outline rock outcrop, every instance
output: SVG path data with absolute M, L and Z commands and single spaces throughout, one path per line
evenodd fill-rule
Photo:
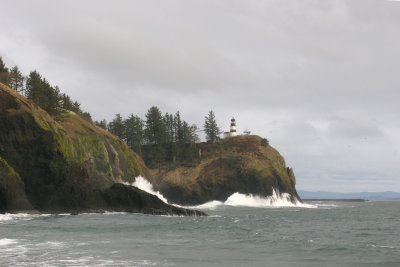
M 202 214 L 195 211 L 181 209 L 167 205 L 155 197 L 133 187 L 120 184 L 122 182 L 133 182 L 137 175 L 148 176 L 148 171 L 141 158 L 127 147 L 128 146 L 115 136 L 72 112 L 63 111 L 56 120 L 33 103 L 4 85 L 0 83 L 0 212 L 36 211 L 43 212 L 93 212 L 111 210 L 160 214 L 177 214 L 181 215 Z
M 198 163 L 190 165 L 167 169 L 157 170 L 151 170 L 151 181 L 157 190 L 161 192 L 169 201 L 183 205 L 196 205 L 214 200 L 225 201 L 228 197 L 234 193 L 251 194 L 262 196 L 271 196 L 274 189 L 280 193 L 287 193 L 291 195 L 291 202 L 301 201 L 296 191 L 295 186 L 296 181 L 292 169 L 286 166 L 284 158 L 272 147 L 265 140 L 258 136 L 238 136 L 225 139 L 219 143 L 213 144 L 208 144 L 204 143 L 199 145 L 199 149 L 201 150 L 202 158 Z

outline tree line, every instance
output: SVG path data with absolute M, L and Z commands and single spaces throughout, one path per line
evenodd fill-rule
M 203 132 L 208 142 L 213 143 L 219 141 L 220 129 L 216 121 L 215 113 L 211 111 L 206 115 L 202 130 L 197 125 L 189 123 L 183 119 L 179 111 L 173 114 L 165 113 L 163 114 L 158 107 L 153 106 L 147 112 L 144 119 L 138 116 L 133 114 L 126 118 L 122 118 L 121 114 L 116 114 L 113 120 L 109 123 L 105 120 L 94 122 L 99 126 L 109 131 L 124 141 L 128 146 L 142 157 L 148 166 L 153 167 L 159 167 L 165 164 L 186 163 L 190 163 L 194 162 L 200 158 L 199 151 L 196 144 L 200 141 L 198 133 Z M 62 112 L 72 111 L 91 121 L 91 116 L 88 112 L 84 112 L 77 101 L 73 101 L 69 96 L 61 92 L 59 86 L 54 86 L 36 70 L 30 72 L 28 76 L 24 76 L 17 65 L 10 69 L 6 67 L 0 56 L 0 82 L 8 85 L 17 92 L 31 100 L 55 118 L 61 118 Z
M 80 105 L 77 101 L 73 101 L 69 96 L 61 92 L 59 86 L 53 86 L 36 70 L 30 72 L 28 76 L 23 75 L 18 66 L 15 66 L 10 69 L 6 67 L 1 56 L 0 59 L 0 82 L 6 84 L 17 92 L 31 100 L 51 115 L 57 118 L 63 112 L 68 111 L 72 111 L 81 115 L 86 119 L 91 120 L 91 115 L 81 109 Z
M 147 111 L 144 119 L 132 114 L 125 119 L 120 114 L 116 114 L 112 121 L 108 123 L 104 120 L 95 123 L 102 128 L 106 129 L 126 142 L 130 148 L 140 155 L 141 155 L 147 165 L 151 167 L 159 167 L 166 164 L 172 165 L 176 163 L 192 163 L 200 158 L 199 151 L 196 144 L 200 141 L 198 133 L 204 131 L 207 141 L 213 143 L 219 140 L 220 130 L 216 121 L 214 112 L 211 110 L 205 118 L 204 129 L 199 129 L 196 124 L 191 124 L 183 119 L 179 111 L 173 114 L 167 113 L 163 113 L 158 107 L 154 106 Z

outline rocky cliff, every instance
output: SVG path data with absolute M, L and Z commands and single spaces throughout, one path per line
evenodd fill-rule
M 4 85 L 0 83 L 0 212 L 32 211 L 49 212 L 74 212 L 111 210 L 163 214 L 171 213 L 178 214 L 196 214 L 195 211 L 181 209 L 167 205 L 154 196 L 132 187 L 120 184 L 120 182 L 133 182 L 137 175 L 148 176 L 148 172 L 141 158 L 133 152 L 120 140 L 108 132 L 96 126 L 73 112 L 63 111 L 56 120 L 30 101 L 16 93 Z
M 198 163 L 174 168 L 158 170 L 151 170 L 151 180 L 154 185 L 169 201 L 183 205 L 195 205 L 214 200 L 224 201 L 231 195 L 236 192 L 244 194 L 253 194 L 261 196 L 271 196 L 273 189 L 281 193 L 290 193 L 292 202 L 301 201 L 296 191 L 295 186 L 296 181 L 292 169 L 287 167 L 283 158 L 278 151 L 269 145 L 261 138 L 257 136 L 238 136 L 225 139 L 219 143 L 213 144 L 200 144 L 201 159 Z

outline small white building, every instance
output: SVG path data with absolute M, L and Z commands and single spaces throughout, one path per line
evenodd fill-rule
M 227 138 L 237 136 L 236 126 L 236 122 L 234 117 L 233 119 L 232 117 L 230 127 L 230 131 L 228 132 L 224 132 L 223 134 L 223 138 Z

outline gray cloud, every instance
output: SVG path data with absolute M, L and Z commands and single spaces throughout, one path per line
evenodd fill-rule
M 79 5 L 71 1 L 13 1 L 2 2 L 0 53 L 9 65 L 17 64 L 26 72 L 36 68 L 51 81 L 80 102 L 96 119 L 111 118 L 115 113 L 144 115 L 148 107 L 156 105 L 168 112 L 181 111 L 187 120 L 202 125 L 204 116 L 210 108 L 215 110 L 221 126 L 228 127 L 230 116 L 236 116 L 240 130 L 248 129 L 257 134 L 268 137 L 287 159 L 287 163 L 295 168 L 299 188 L 348 191 L 355 190 L 400 190 L 399 179 L 400 120 L 398 71 L 400 67 L 400 35 L 398 35 L 400 3 L 380 0 L 232 1 L 152 1 L 80 1 Z

